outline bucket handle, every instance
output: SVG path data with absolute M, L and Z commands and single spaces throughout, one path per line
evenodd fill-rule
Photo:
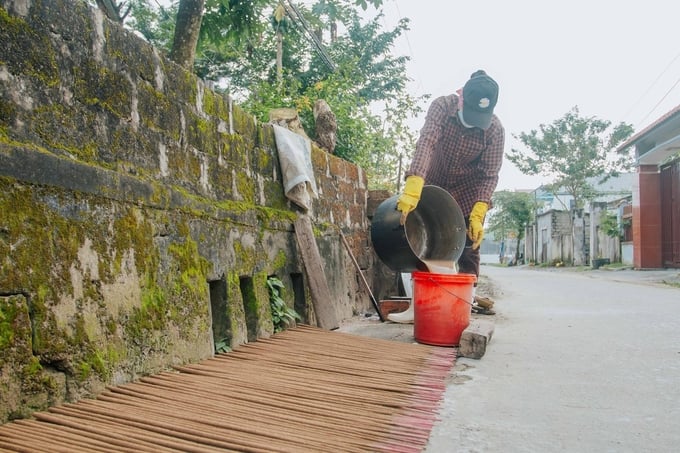
M 450 291 L 438 282 L 433 279 L 431 278 L 433 277 L 428 277 L 428 280 L 434 283 L 440 287 L 441 289 L 460 300 L 463 301 L 471 306 L 474 306 L 473 302 L 471 302 Z

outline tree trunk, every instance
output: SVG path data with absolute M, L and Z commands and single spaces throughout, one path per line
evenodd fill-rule
M 283 35 L 281 31 L 277 29 L 276 36 L 276 54 L 277 76 L 277 82 L 280 84 L 282 81 L 282 74 L 283 68 L 282 70 L 283 47 Z
M 337 27 L 337 23 L 333 20 L 330 25 L 330 42 L 334 44 L 337 40 L 337 31 L 338 31 Z
M 172 49 L 170 53 L 170 59 L 188 70 L 192 70 L 194 62 L 199 34 L 203 15 L 205 0 L 180 0 L 178 10 Z
M 120 11 L 121 5 L 116 3 L 114 0 L 95 0 L 100 10 L 102 10 L 109 20 L 122 24 L 123 20 L 120 15 Z

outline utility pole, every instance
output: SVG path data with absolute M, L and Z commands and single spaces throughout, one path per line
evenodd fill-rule
M 538 256 L 537 257 L 538 249 L 538 213 L 537 194 L 538 188 L 534 190 L 534 225 L 533 246 L 533 255 L 534 263 L 537 264 L 539 263 Z

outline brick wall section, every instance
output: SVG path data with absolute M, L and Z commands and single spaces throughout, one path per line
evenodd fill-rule
M 662 226 L 661 179 L 658 167 L 654 165 L 642 165 L 637 170 L 637 180 L 633 190 L 633 221 L 634 267 L 640 269 L 652 269 L 661 268 L 663 264 L 663 254 L 661 248 Z
M 126 382 L 177 364 L 197 361 L 213 354 L 216 345 L 233 346 L 270 335 L 274 331 L 266 282 L 271 275 L 284 282 L 283 298 L 310 324 L 316 323 L 292 225 L 299 211 L 285 199 L 272 128 L 258 123 L 225 95 L 211 90 L 203 82 L 166 59 L 159 52 L 81 1 L 0 0 L 0 161 L 0 422 L 29 415 L 34 410 L 99 393 L 106 385 Z M 358 167 L 314 148 L 312 158 L 321 197 L 313 201 L 312 218 L 337 317 L 342 320 L 372 307 L 337 232 L 341 227 L 362 267 L 369 270 L 374 262 L 368 238 L 366 177 Z

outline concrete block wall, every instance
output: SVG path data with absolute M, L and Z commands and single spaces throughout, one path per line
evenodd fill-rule
M 602 229 L 600 225 L 605 215 L 609 214 L 607 202 L 593 202 L 590 207 L 589 219 L 590 227 L 589 236 L 590 244 L 589 248 L 590 252 L 590 259 L 591 265 L 594 259 L 609 259 L 611 263 L 621 262 L 620 243 L 620 238 L 608 236 Z
M 271 335 L 274 330 L 266 282 L 273 275 L 284 282 L 283 298 L 307 323 L 316 324 L 292 223 L 300 213 L 284 196 L 273 132 L 270 126 L 257 123 L 226 95 L 211 90 L 202 81 L 164 58 L 159 52 L 81 1 L 0 0 L 0 297 L 0 422 L 28 416 L 32 411 L 99 393 L 105 385 L 124 383 L 178 364 L 197 361 L 213 355 L 217 344 L 231 347 Z M 312 223 L 338 320 L 369 309 L 371 304 L 337 231 L 341 228 L 361 266 L 369 271 L 373 263 L 366 215 L 367 179 L 358 167 L 314 148 L 312 158 L 320 196 L 312 202 Z
M 539 262 L 552 263 L 563 261 L 571 264 L 572 256 L 573 233 L 570 227 L 570 213 L 567 211 L 561 211 L 551 210 L 541 214 L 538 218 L 538 243 L 537 258 Z

